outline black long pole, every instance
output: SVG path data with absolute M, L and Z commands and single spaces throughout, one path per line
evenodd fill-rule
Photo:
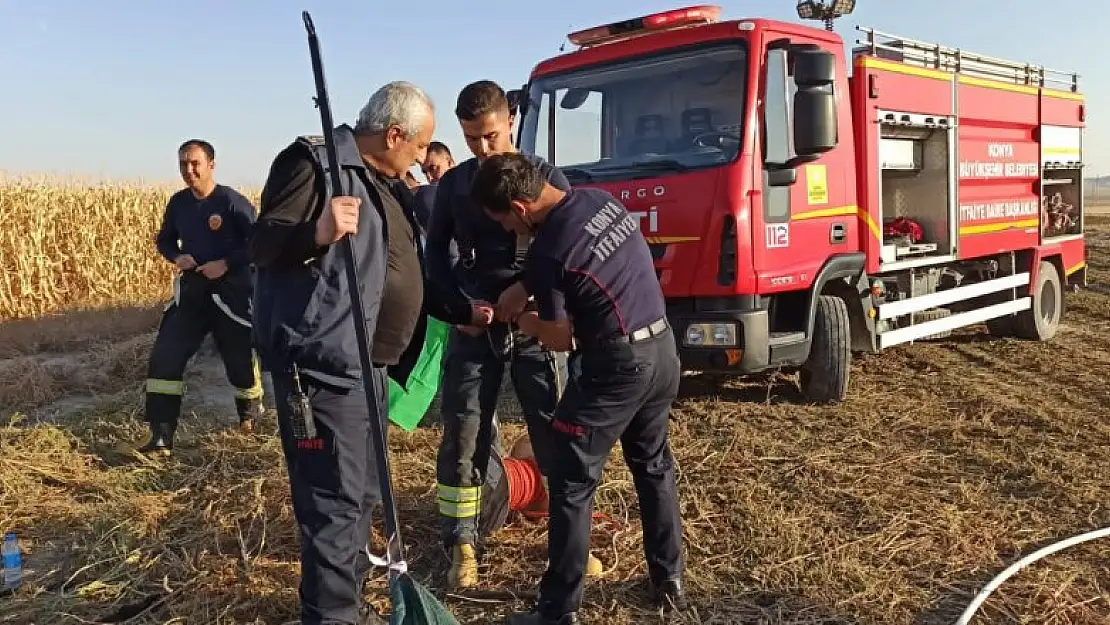
M 346 274 L 362 372 L 361 377 L 364 389 L 371 430 L 378 453 L 375 458 L 378 470 L 390 559 L 395 563 L 404 560 L 404 548 L 400 536 L 396 505 L 393 492 L 385 432 L 386 423 L 380 411 L 372 379 L 372 364 L 361 292 L 358 284 L 356 257 L 351 235 L 347 234 L 340 241 L 344 255 Z M 330 165 L 332 197 L 343 195 L 342 182 L 335 146 L 333 124 L 316 31 L 309 12 L 304 11 L 302 15 L 307 33 L 317 94 L 314 102 L 320 112 L 325 148 Z M 367 205 L 363 210 L 373 210 Z

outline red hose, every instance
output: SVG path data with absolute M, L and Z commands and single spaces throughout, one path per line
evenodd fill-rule
M 546 507 L 547 494 L 542 481 L 542 475 L 535 460 L 531 458 L 524 459 L 511 457 L 506 457 L 502 460 L 505 473 L 504 479 L 508 479 L 509 501 L 509 511 L 521 512 L 524 516 L 534 519 L 546 518 L 548 514 Z M 595 522 L 608 523 L 615 526 L 621 526 L 613 518 L 606 514 L 600 513 L 595 513 L 591 516 Z M 540 510 L 533 509 L 539 504 L 544 504 Z
M 547 496 L 542 484 L 542 478 L 537 464 L 534 459 L 525 459 L 506 457 L 503 461 L 505 473 L 505 477 L 508 481 L 509 497 L 509 509 L 513 511 L 522 511 L 530 508 L 544 499 Z

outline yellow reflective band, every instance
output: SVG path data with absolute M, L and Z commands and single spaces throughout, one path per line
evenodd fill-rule
M 453 518 L 470 518 L 478 516 L 479 506 L 479 502 L 470 502 L 464 503 L 454 502 L 442 499 L 437 499 L 438 509 L 441 515 Z
M 439 511 L 441 515 L 453 518 L 471 518 L 477 516 L 480 508 L 481 492 L 481 487 L 459 487 L 437 484 L 437 502 Z
M 481 487 L 458 487 L 441 484 L 437 484 L 437 495 L 439 499 L 462 503 L 479 501 L 481 497 Z
M 256 353 L 252 353 L 252 371 L 254 383 L 251 387 L 238 389 L 235 396 L 237 398 L 250 400 L 261 399 L 264 393 L 261 374 L 260 362 Z
M 148 393 L 179 396 L 183 395 L 184 389 L 184 385 L 183 381 L 177 380 L 169 380 L 148 378 L 146 381 L 146 390 Z

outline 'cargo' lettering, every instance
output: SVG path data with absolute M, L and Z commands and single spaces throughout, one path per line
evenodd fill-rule
M 641 188 L 634 191 L 625 190 L 620 191 L 619 197 L 622 201 L 630 199 L 633 195 L 638 199 L 644 199 L 648 197 L 649 189 L 645 188 Z M 650 188 L 650 194 L 655 197 L 660 197 L 665 194 L 665 187 L 661 185 Z

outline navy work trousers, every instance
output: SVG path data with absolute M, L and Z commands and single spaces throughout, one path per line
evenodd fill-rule
M 261 410 L 263 390 L 260 369 L 252 348 L 250 313 L 252 292 L 250 271 L 241 269 L 230 271 L 220 278 L 212 281 L 198 273 L 188 272 L 178 277 L 174 300 L 165 308 L 148 364 L 145 412 L 146 422 L 176 424 L 180 416 L 184 386 L 183 380 L 186 366 L 196 353 L 207 335 L 211 333 L 224 364 L 227 379 L 235 388 L 235 406 L 241 422 L 257 417 Z
M 644 547 L 649 577 L 655 583 L 680 578 L 684 567 L 681 520 L 678 502 L 673 458 L 667 438 L 671 405 L 677 395 L 681 370 L 673 333 L 669 330 L 654 337 L 637 343 L 611 343 L 602 347 L 591 347 L 575 355 L 578 374 L 569 382 L 552 424 L 548 566 L 540 585 L 539 613 L 554 620 L 580 607 L 590 541 L 594 495 L 606 461 L 617 440 L 621 442 L 624 458 L 632 474 L 640 505 Z
M 301 385 L 310 402 L 317 435 L 314 439 L 295 440 L 291 424 L 295 385 L 290 372 L 276 366 L 272 376 L 281 438 L 288 471 L 294 512 L 300 531 L 301 580 L 300 584 L 301 622 L 305 625 L 343 625 L 357 623 L 364 580 L 371 567 L 368 549 L 373 509 L 382 499 L 375 455 L 378 451 L 374 443 L 362 384 L 347 390 L 324 385 L 300 372 Z M 387 430 L 388 384 L 386 369 L 376 367 L 370 371 L 383 425 Z
M 515 330 L 510 341 L 505 339 L 505 325 L 495 325 L 489 334 L 471 336 L 453 328 L 449 337 L 442 382 L 441 410 L 444 429 L 437 460 L 438 504 L 441 521 L 441 536 L 446 548 L 458 543 L 478 545 L 483 537 L 478 535 L 481 489 L 486 480 L 491 450 L 500 450 L 495 415 L 506 364 L 522 409 L 538 466 L 546 476 L 550 465 L 546 442 L 550 437 L 550 425 L 566 379 L 566 357 L 542 347 L 535 339 Z

